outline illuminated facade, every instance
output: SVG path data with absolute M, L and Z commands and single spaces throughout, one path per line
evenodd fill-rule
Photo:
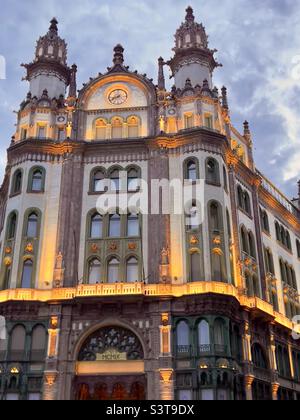
M 30 90 L 18 113 L 17 129 L 8 152 L 8 164 L 0 195 L 1 249 L 0 287 L 0 314 L 6 318 L 8 341 L 0 340 L 0 399 L 159 400 L 300 399 L 300 343 L 291 336 L 296 329 L 295 316 L 299 315 L 300 259 L 300 198 L 291 202 L 257 170 L 253 161 L 251 132 L 247 121 L 241 134 L 232 126 L 226 87 L 219 90 L 213 85 L 213 70 L 219 66 L 208 43 L 204 26 L 195 22 L 192 8 L 187 8 L 185 20 L 176 33 L 173 59 L 166 63 L 161 57 L 158 62 L 158 84 L 124 65 L 124 48 L 120 45 L 115 46 L 112 68 L 92 79 L 77 92 L 76 66 L 68 67 L 66 42 L 58 36 L 57 20 L 53 19 L 48 33 L 38 41 L 34 61 L 25 66 Z M 141 179 L 150 185 L 151 181 L 162 179 L 200 185 L 202 201 L 192 200 L 184 214 L 145 214 L 138 206 L 123 214 L 117 210 L 100 215 L 96 209 L 99 195 L 128 192 L 130 197 L 142 191 Z M 164 69 L 170 67 L 176 83 L 170 92 L 166 88 Z M 196 223 L 193 215 L 198 212 L 201 205 L 204 217 L 202 223 Z M 155 204 L 149 191 L 149 206 Z

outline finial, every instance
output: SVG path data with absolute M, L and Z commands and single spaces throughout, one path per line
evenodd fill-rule
M 159 90 L 165 90 L 165 82 L 164 69 L 164 65 L 165 63 L 163 58 L 161 56 L 158 60 L 159 71 L 158 76 L 158 86 Z
M 188 6 L 187 10 L 186 8 L 186 21 L 189 22 L 194 22 L 195 20 L 193 8 L 191 6 Z
M 223 108 L 227 109 L 229 108 L 228 103 L 227 92 L 227 88 L 224 86 L 223 85 L 222 92 L 222 104 Z
M 69 98 L 76 98 L 77 96 L 77 84 L 76 79 L 77 69 L 77 65 L 75 64 L 73 64 L 71 68 L 71 77 L 69 91 Z
M 50 22 L 49 33 L 57 35 L 58 33 L 58 22 L 56 18 L 54 17 Z
M 114 49 L 114 57 L 113 62 L 116 66 L 118 64 L 123 65 L 124 61 L 124 57 L 123 52 L 124 54 L 124 47 L 123 49 L 122 45 L 118 44 Z
M 245 121 L 243 125 L 244 125 L 244 135 L 249 135 L 250 133 L 249 122 L 247 121 Z

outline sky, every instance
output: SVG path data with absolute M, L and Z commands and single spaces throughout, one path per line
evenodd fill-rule
M 203 23 L 209 36 L 210 47 L 218 49 L 216 57 L 224 66 L 215 71 L 214 82 L 218 87 L 227 86 L 232 120 L 236 128 L 241 132 L 244 120 L 249 120 L 253 136 L 256 167 L 261 171 L 290 198 L 297 196 L 297 182 L 300 178 L 300 0 L 147 0 L 46 0 L 0 0 L 0 63 L 3 56 L 6 63 L 6 78 L 0 81 L 0 175 L 2 179 L 6 163 L 6 151 L 15 129 L 16 111 L 28 92 L 28 84 L 21 79 L 26 74 L 19 64 L 32 62 L 36 40 L 47 32 L 50 19 L 55 16 L 59 21 L 59 33 L 68 42 L 68 57 L 70 65 L 74 63 L 78 64 L 78 87 L 111 65 L 113 47 L 118 43 L 123 43 L 126 65 L 157 80 L 157 59 L 161 56 L 167 60 L 171 57 L 174 44 L 174 34 L 184 19 L 186 6 L 191 5 L 194 9 L 197 21 Z M 0 65 L 0 79 L 4 77 Z

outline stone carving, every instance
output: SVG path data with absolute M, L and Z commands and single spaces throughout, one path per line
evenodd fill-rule
M 100 360 L 108 354 L 118 354 L 122 355 L 121 361 L 124 359 L 124 353 L 126 356 L 126 360 L 141 360 L 144 358 L 144 354 L 142 346 L 138 338 L 131 331 L 118 327 L 106 327 L 97 331 L 87 339 L 82 348 L 79 355 L 79 361 L 93 361 Z
M 59 288 L 63 286 L 64 275 L 65 269 L 64 270 L 63 256 L 61 252 L 57 255 L 56 259 L 56 263 L 54 273 L 54 286 L 55 288 Z

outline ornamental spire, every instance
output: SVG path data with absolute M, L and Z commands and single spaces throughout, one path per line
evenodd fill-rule
M 114 65 L 123 65 L 124 61 L 124 49 L 121 44 L 118 44 L 114 49 L 114 57 L 113 61 Z
M 56 35 L 57 37 L 58 33 L 58 22 L 56 18 L 54 17 L 50 22 L 49 32 L 50 36 L 52 33 L 52 35 Z
M 191 23 L 193 23 L 195 20 L 194 12 L 192 7 L 191 6 L 187 6 L 189 7 L 186 10 L 186 22 Z
M 164 65 L 165 63 L 163 58 L 161 56 L 158 60 L 158 65 L 159 69 L 158 76 L 158 89 L 160 90 L 164 90 L 166 89 L 165 82 L 164 69 Z

